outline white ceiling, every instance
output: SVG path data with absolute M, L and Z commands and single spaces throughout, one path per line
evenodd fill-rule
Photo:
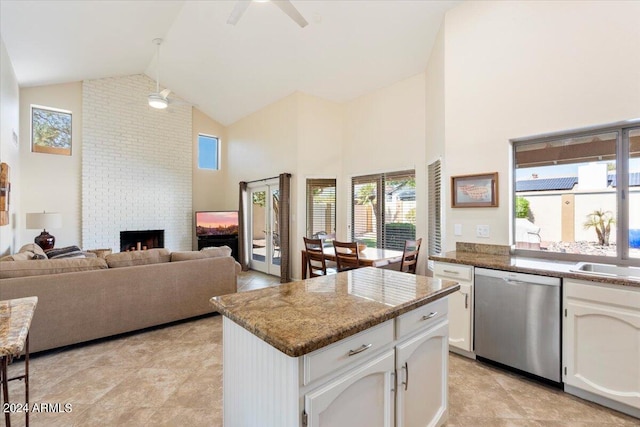
M 252 2 L 235 27 L 226 23 L 236 1 L 23 1 L 1 0 L 0 5 L 0 30 L 20 86 L 33 86 L 143 73 L 155 79 L 156 70 L 154 38 L 164 38 L 160 54 L 161 86 L 168 88 L 223 124 L 227 125 L 296 91 L 300 91 L 338 102 L 349 100 L 423 71 L 445 12 L 461 1 L 401 0 L 318 1 L 292 0 L 294 5 L 310 24 L 302 29 L 273 4 Z

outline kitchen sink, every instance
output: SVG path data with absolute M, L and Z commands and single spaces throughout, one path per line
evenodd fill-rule
M 581 262 L 570 270 L 573 272 L 596 275 L 616 277 L 624 278 L 626 279 L 640 281 L 640 267 L 620 266 L 605 264 Z

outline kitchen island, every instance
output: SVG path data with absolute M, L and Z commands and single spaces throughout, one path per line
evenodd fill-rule
M 211 303 L 223 316 L 223 385 L 225 426 L 367 426 L 442 425 L 447 419 L 447 371 L 448 337 L 447 296 L 459 288 L 456 282 L 373 268 L 360 269 L 249 292 L 213 297 Z

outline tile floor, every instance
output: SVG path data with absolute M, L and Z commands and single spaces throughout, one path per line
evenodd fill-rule
M 72 403 L 72 411 L 65 413 L 31 413 L 32 426 L 200 426 L 213 427 L 222 425 L 221 371 L 222 365 L 221 338 L 221 316 L 216 315 L 96 342 L 47 352 L 31 358 L 31 403 Z M 640 426 L 640 420 L 612 411 L 510 373 L 455 355 L 450 356 L 450 417 L 447 426 L 572 426 Z M 278 279 L 251 271 L 239 277 L 239 290 L 245 291 L 278 284 Z M 10 388 L 13 402 L 24 392 L 22 382 L 12 382 Z M 10 376 L 21 370 L 23 363 L 19 362 L 10 365 Z M 24 425 L 24 417 L 13 415 L 12 425 Z

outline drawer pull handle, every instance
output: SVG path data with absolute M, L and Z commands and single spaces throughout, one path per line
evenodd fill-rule
M 447 270 L 443 270 L 443 272 L 450 274 L 460 275 L 458 274 L 461 274 L 457 271 Z
M 426 320 L 430 319 L 434 317 L 438 314 L 437 310 L 436 312 L 431 312 L 430 314 L 422 316 L 422 319 L 420 320 Z
M 348 356 L 350 357 L 358 354 L 372 347 L 372 343 L 365 345 L 364 344 L 359 348 L 355 350 L 351 350 L 348 352 Z

